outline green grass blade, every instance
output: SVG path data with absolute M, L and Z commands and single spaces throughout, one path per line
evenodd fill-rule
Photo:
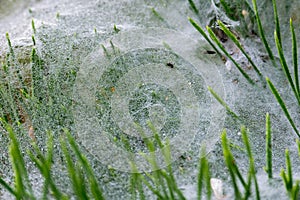
M 131 199 L 134 200 L 139 199 L 144 200 L 147 198 L 145 198 L 143 186 L 142 181 L 143 174 L 139 173 L 136 164 L 132 161 L 130 161 L 131 171 L 130 187 L 131 193 Z M 138 191 L 139 195 L 140 198 L 137 197 L 137 193 Z
M 165 23 L 166 23 L 165 19 L 156 11 L 154 7 L 153 8 L 152 6 L 151 11 L 154 15 L 156 17 L 161 21 Z
M 197 192 L 197 199 L 200 200 L 202 199 L 202 196 L 203 182 L 205 182 L 207 190 L 207 199 L 211 199 L 212 194 L 210 182 L 210 178 L 209 165 L 206 156 L 205 150 L 204 147 L 201 151 L 201 157 L 199 161 L 199 171 L 198 175 Z
M 292 49 L 293 59 L 294 71 L 294 75 L 296 91 L 298 95 L 298 98 L 300 95 L 300 89 L 299 80 L 298 63 L 298 56 L 297 45 L 297 41 L 294 28 L 292 19 L 290 19 L 290 29 L 292 37 Z
M 277 90 L 273 84 L 267 76 L 266 80 L 269 87 L 275 97 L 277 101 L 281 107 L 290 124 L 295 132 L 300 139 L 300 135 L 299 132 L 296 127 L 296 126 L 293 121 L 287 109 L 285 104 Z
M 298 155 L 300 158 L 300 143 L 299 139 L 296 139 L 296 143 L 298 148 Z
M 278 36 L 279 44 L 282 46 L 281 36 L 280 25 L 279 19 L 277 11 L 276 0 L 272 0 L 273 8 L 274 16 L 275 26 L 275 30 Z
M 238 118 L 237 114 L 234 113 L 225 102 L 210 86 L 207 87 L 209 91 L 218 102 L 228 111 L 226 112 L 229 112 L 233 117 Z
M 7 40 L 10 52 L 10 56 L 11 54 L 13 61 L 15 58 L 15 56 L 13 48 L 11 42 L 10 38 L 8 33 L 6 33 L 6 40 Z
M 296 88 L 292 79 L 291 74 L 288 68 L 288 67 L 284 54 L 282 47 L 279 42 L 279 40 L 278 36 L 276 32 L 274 32 L 275 41 L 278 52 L 280 59 L 280 61 L 282 68 L 291 87 L 297 100 L 299 105 L 300 105 L 300 99 L 297 93 Z
M 289 191 L 288 184 L 289 186 L 288 179 L 288 178 L 284 170 L 285 169 L 281 169 L 280 175 L 283 180 L 287 193 Z
M 254 85 L 255 83 L 249 76 L 241 67 L 232 57 L 229 52 L 225 49 L 219 40 L 211 29 L 211 28 L 207 27 L 209 26 L 206 27 L 211 38 L 223 52 L 234 64 L 240 72 L 246 79 L 250 84 Z
M 254 180 L 256 195 L 256 199 L 258 200 L 260 199 L 260 195 L 257 181 L 254 160 L 252 153 L 251 148 L 247 134 L 247 132 L 245 126 L 242 126 L 241 129 L 242 136 L 244 144 L 245 144 L 249 160 L 249 164 L 250 164 L 249 168 L 249 173 Z M 250 191 L 246 191 L 248 194 L 251 193 L 250 190 L 251 186 L 250 188 L 251 181 L 249 181 L 249 183 L 248 187 L 245 188 L 249 190 Z
M 71 180 L 73 190 L 78 199 L 88 199 L 86 191 L 85 182 L 83 179 L 82 175 L 82 171 L 77 167 L 75 165 L 72 160 L 70 153 L 67 147 L 67 145 L 64 139 L 62 138 L 61 137 L 60 142 L 61 146 L 64 156 L 65 157 L 68 171 L 69 177 Z
M 144 184 L 159 198 L 157 199 L 163 199 L 161 200 L 166 199 L 164 195 L 161 194 L 159 190 L 155 189 L 145 178 L 146 177 L 141 176 L 141 179 Z
M 169 192 L 173 195 L 171 196 L 167 198 L 173 199 L 179 199 L 184 200 L 186 199 L 179 188 L 178 187 L 176 183 L 169 175 L 170 174 L 167 174 L 165 170 L 160 170 L 160 172 L 162 176 L 166 181 L 168 186 Z M 177 198 L 174 197 L 174 192 L 178 195 Z M 173 196 L 173 198 L 171 197 Z
M 288 187 L 290 189 L 292 189 L 293 185 L 293 181 L 292 172 L 291 162 L 290 158 L 289 151 L 287 148 L 285 153 L 286 159 L 286 169 L 287 173 Z
M 277 65 L 275 61 L 275 58 L 271 49 L 268 42 L 267 42 L 264 32 L 261 22 L 260 17 L 258 13 L 257 3 L 256 0 L 252 0 L 252 2 L 253 6 L 256 19 L 257 23 L 260 36 L 261 39 L 270 58 L 274 66 L 277 67 Z
M 266 164 L 265 168 L 264 168 L 268 175 L 268 177 L 269 179 L 273 177 L 272 172 L 272 142 L 271 129 L 271 125 L 270 116 L 268 112 L 266 115 Z
M 223 130 L 221 137 L 222 146 L 224 158 L 232 180 L 232 184 L 234 189 L 235 198 L 237 199 L 241 199 L 241 193 L 238 187 L 236 177 L 234 171 L 234 162 L 235 162 L 229 148 L 228 142 L 226 134 L 226 130 Z
M 293 187 L 291 197 L 291 199 L 295 200 L 299 198 L 299 194 L 300 186 L 299 187 L 300 182 L 298 179 Z
M 89 182 L 92 194 L 93 194 L 93 199 L 103 200 L 104 198 L 102 192 L 98 183 L 96 179 L 96 177 L 86 157 L 80 152 L 79 148 L 74 139 L 71 135 L 69 131 L 65 130 L 69 143 L 72 149 L 75 153 L 75 154 L 82 165 L 88 176 L 89 180 Z
M 285 152 L 286 164 L 286 173 L 282 168 L 280 175 L 282 177 L 284 184 L 286 188 L 286 190 L 290 197 L 290 199 L 292 199 L 291 197 L 295 195 L 294 191 L 295 192 L 297 193 L 298 192 L 297 186 L 298 182 L 297 180 L 295 187 L 293 184 L 292 170 L 290 157 L 288 149 L 287 148 Z
M 32 29 L 34 34 L 36 34 L 36 30 L 34 20 L 32 19 L 31 23 Z
M 203 183 L 203 179 L 205 170 L 203 169 L 207 166 L 205 166 L 205 162 L 204 159 L 206 158 L 201 157 L 199 164 L 200 164 L 199 167 L 198 179 L 197 190 L 197 199 L 200 200 L 201 200 L 202 196 L 201 198 L 202 193 Z
M 14 196 L 17 197 L 17 195 L 18 195 L 12 187 L 0 177 L 0 186 L 1 184 L 4 188 L 5 189 Z
M 210 45 L 218 54 L 221 58 L 222 56 L 222 55 L 215 45 L 213 43 L 209 38 L 205 32 L 193 19 L 189 18 L 188 19 L 190 22 L 194 27 L 205 39 Z
M 229 7 L 229 3 L 228 5 L 226 1 L 225 3 L 225 0 L 220 0 L 220 4 L 221 4 L 227 16 L 229 16 L 229 18 L 233 18 L 232 17 L 234 10 Z
M 167 199 L 168 195 L 166 188 L 165 183 L 163 179 L 162 175 L 160 172 L 160 168 L 156 160 L 156 151 L 154 143 L 151 139 L 147 138 L 141 127 L 138 124 L 137 127 L 139 129 L 139 133 L 140 133 L 142 137 L 144 142 L 146 145 L 149 152 L 149 155 L 143 154 L 141 154 L 148 162 L 151 166 L 153 171 L 153 176 L 149 174 L 148 175 L 149 178 L 151 178 L 157 188 L 161 188 L 161 189 Z
M 47 152 L 46 157 L 44 156 L 38 147 L 36 143 L 32 143 L 32 145 L 36 154 L 36 157 L 33 153 L 33 152 L 28 150 L 27 152 L 32 161 L 36 164 L 37 167 L 40 171 L 42 175 L 45 179 L 43 195 L 43 199 L 47 199 L 46 198 L 49 192 L 48 190 L 50 185 L 50 187 L 53 195 L 56 199 L 62 199 L 66 198 L 58 189 L 54 182 L 52 177 L 51 174 L 51 169 L 53 153 L 53 146 L 54 148 L 53 141 L 53 136 L 49 131 L 48 133 L 47 148 Z
M 262 77 L 262 75 L 260 71 L 254 62 L 253 62 L 248 53 L 246 53 L 246 52 L 236 37 L 219 19 L 218 21 L 217 21 L 219 25 L 224 32 L 235 44 L 240 50 L 250 63 L 253 67 L 257 74 L 261 77 Z
M 24 197 L 28 198 L 35 199 L 27 171 L 23 156 L 20 149 L 19 143 L 13 130 L 11 126 L 7 124 L 6 126 L 6 130 L 8 131 L 11 142 L 9 146 L 9 150 L 15 175 L 15 191 L 18 196 L 23 198 Z
M 193 11 L 194 13 L 195 11 L 195 14 L 199 15 L 199 11 L 196 6 L 193 0 L 188 0 L 189 3 Z

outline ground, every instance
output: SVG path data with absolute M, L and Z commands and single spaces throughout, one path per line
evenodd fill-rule
M 138 122 L 146 127 L 146 120 L 150 119 L 160 132 L 162 139 L 169 137 L 175 151 L 173 163 L 176 177 L 179 185 L 188 199 L 196 199 L 198 164 L 201 147 L 206 146 L 212 177 L 219 179 L 223 182 L 224 195 L 229 199 L 234 195 L 229 175 L 224 163 L 220 137 L 222 130 L 226 129 L 235 159 L 242 172 L 246 174 L 249 163 L 240 133 L 240 125 L 248 127 L 250 140 L 253 150 L 262 199 L 287 199 L 284 186 L 279 175 L 280 169 L 285 167 L 284 151 L 287 147 L 291 153 L 295 178 L 299 177 L 299 160 L 295 140 L 296 136 L 265 82 L 256 77 L 254 70 L 236 47 L 228 40 L 223 43 L 251 77 L 257 79 L 256 86 L 250 85 L 230 61 L 223 60 L 216 54 L 209 54 L 213 49 L 189 22 L 188 17 L 195 19 L 202 27 L 209 25 L 217 18 L 237 28 L 239 23 L 227 18 L 222 10 L 213 6 L 210 1 L 201 0 L 196 4 L 200 12 L 195 14 L 188 1 L 154 1 L 130 0 L 120 1 L 100 0 L 87 2 L 82 0 L 34 0 L 26 2 L 15 0 L 0 5 L 0 55 L 2 60 L 8 49 L 5 33 L 9 33 L 14 48 L 25 75 L 30 72 L 30 57 L 33 46 L 31 35 L 35 35 L 37 53 L 45 64 L 44 74 L 55 78 L 43 79 L 54 83 L 40 84 L 37 90 L 41 98 L 50 97 L 52 102 L 29 113 L 30 121 L 35 130 L 35 136 L 42 148 L 46 137 L 44 132 L 51 129 L 58 139 L 63 127 L 71 130 L 89 159 L 105 192 L 106 199 L 129 199 L 128 187 L 130 168 L 124 164 L 127 154 L 108 141 L 120 139 L 122 134 L 127 135 L 134 151 L 144 150 L 133 122 Z M 299 109 L 281 69 L 272 65 L 267 57 L 262 44 L 256 33 L 255 22 L 244 20 L 249 30 L 237 33 L 246 50 L 257 64 L 265 76 L 269 77 L 279 89 L 294 119 L 299 118 Z M 295 1 L 278 3 L 278 8 L 283 31 L 284 47 L 287 57 L 291 57 L 288 17 L 294 18 L 296 31 L 300 24 L 296 11 L 300 4 Z M 271 117 L 273 138 L 273 153 L 274 179 L 268 180 L 267 175 L 263 169 L 265 165 L 265 116 L 268 111 Z M 259 5 L 263 25 L 272 49 L 276 52 L 273 42 L 273 23 L 272 4 L 268 1 L 262 1 Z M 54 174 L 59 184 L 68 191 L 68 183 L 64 177 L 66 172 L 60 160 L 61 153 L 57 150 Z M 3 135 L 1 149 L 5 165 L 0 165 L 0 174 L 11 181 L 12 175 L 7 156 L 6 140 Z M 232 117 L 208 92 L 207 86 L 212 87 L 238 116 L 238 120 Z M 33 165 L 29 162 L 28 167 L 38 195 L 41 190 L 42 179 Z M 25 134 L 21 139 L 24 150 L 30 146 Z M 138 163 L 141 170 L 149 170 L 142 157 Z M 112 133 L 109 138 L 104 137 L 104 133 Z M 7 195 L 5 191 L 0 191 L 4 199 Z M 33 19 L 36 32 L 31 28 Z M 151 136 L 151 130 L 145 133 Z

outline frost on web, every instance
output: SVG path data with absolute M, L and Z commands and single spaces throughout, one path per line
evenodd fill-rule
M 192 40 L 185 36 L 167 29 L 160 30 L 161 35 L 157 35 L 157 30 L 149 29 L 145 31 L 139 30 L 121 33 L 111 40 L 103 49 L 93 52 L 85 61 L 79 71 L 74 89 L 74 98 L 76 105 L 74 112 L 78 139 L 84 147 L 102 162 L 122 171 L 130 171 L 129 158 L 133 158 L 140 171 L 153 170 L 141 153 L 149 153 L 144 142 L 144 137 L 153 138 L 153 131 L 149 127 L 150 121 L 164 142 L 168 137 L 170 141 L 171 152 L 173 161 L 189 149 L 190 144 L 194 141 L 195 137 L 200 138 L 202 145 L 212 146 L 216 140 L 224 118 L 224 111 L 219 104 L 211 99 L 206 89 L 208 84 L 216 89 L 222 96 L 224 92 L 215 64 L 204 58 L 200 58 L 195 55 L 197 48 Z M 156 153 L 160 167 L 171 163 L 164 163 L 162 154 L 158 149 Z M 213 79 L 211 77 L 219 78 L 219 80 Z M 125 145 L 123 140 L 127 141 Z

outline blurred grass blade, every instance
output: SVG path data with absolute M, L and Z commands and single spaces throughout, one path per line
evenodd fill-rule
M 260 38 L 261 38 L 267 52 L 274 66 L 277 67 L 277 65 L 275 59 L 275 58 L 269 45 L 266 39 L 263 28 L 261 22 L 260 17 L 258 13 L 257 3 L 256 0 L 252 0 L 252 2 L 253 6 L 256 19 L 257 23 L 260 36 Z
M 222 56 L 222 55 L 217 48 L 212 42 L 206 34 L 205 31 L 193 20 L 194 19 L 188 18 L 190 22 L 194 27 L 205 39 L 210 45 L 218 54 L 221 58 Z
M 46 157 L 44 156 L 38 147 L 36 143 L 33 142 L 32 145 L 35 151 L 36 155 L 36 157 L 33 153 L 33 152 L 28 150 L 27 152 L 32 161 L 34 162 L 41 173 L 45 180 L 44 184 L 43 199 L 47 199 L 46 198 L 49 193 L 49 186 L 51 187 L 51 191 L 53 195 L 56 199 L 66 199 L 66 196 L 65 196 L 60 192 L 55 184 L 51 175 L 51 169 L 53 153 L 53 136 L 49 131 L 48 133 L 47 148 L 47 152 Z
M 35 199 L 34 196 L 29 178 L 23 156 L 20 149 L 19 144 L 19 143 L 11 126 L 7 124 L 6 129 L 8 131 L 11 142 L 9 146 L 9 151 L 11 156 L 13 168 L 15 175 L 15 191 L 17 195 L 16 198 L 28 198 Z
M 196 6 L 193 0 L 188 0 L 190 5 L 192 9 L 195 13 L 197 15 L 199 15 L 199 11 Z
M 240 50 L 250 63 L 253 67 L 256 72 L 259 76 L 260 77 L 262 77 L 262 75 L 260 71 L 257 67 L 255 63 L 253 62 L 248 53 L 246 53 L 246 52 L 234 34 L 219 20 L 217 21 L 219 25 L 224 32 L 235 44 Z
M 298 102 L 298 103 L 300 107 L 300 98 L 297 93 L 296 88 L 292 79 L 291 74 L 288 67 L 284 54 L 282 47 L 279 42 L 278 36 L 276 32 L 274 32 L 275 41 L 278 52 L 280 58 L 280 62 L 283 70 L 285 72 L 286 78 L 287 78 L 290 85 Z
M 300 89 L 299 80 L 298 63 L 298 56 L 297 45 L 297 41 L 294 28 L 292 19 L 290 19 L 290 29 L 292 37 L 292 51 L 293 59 L 294 71 L 294 75 L 296 91 L 299 98 L 300 95 Z
M 300 143 L 299 139 L 296 139 L 296 143 L 298 148 L 297 147 L 298 151 L 298 155 L 300 158 Z
M 221 137 L 222 146 L 224 158 L 232 180 L 232 184 L 234 189 L 235 198 L 237 199 L 241 199 L 241 193 L 238 187 L 236 177 L 234 171 L 234 162 L 235 162 L 229 148 L 228 142 L 226 134 L 226 130 L 223 130 Z
M 67 168 L 69 177 L 71 180 L 73 191 L 76 195 L 78 199 L 88 199 L 85 185 L 85 181 L 83 179 L 82 174 L 82 170 L 75 166 L 75 164 L 74 164 L 67 146 L 65 139 L 62 137 L 61 136 L 60 142 L 63 153 L 66 160 Z
M 209 91 L 218 102 L 228 111 L 226 112 L 229 112 L 233 117 L 238 118 L 237 114 L 234 113 L 224 101 L 209 85 L 208 87 L 207 87 Z
M 280 175 L 282 177 L 286 190 L 290 197 L 292 196 L 293 188 L 293 182 L 292 171 L 290 157 L 288 149 L 287 148 L 285 152 L 286 164 L 286 173 L 282 168 Z
M 201 157 L 199 161 L 199 168 L 198 179 L 198 183 L 197 188 L 198 186 L 197 193 L 197 199 L 200 200 L 202 199 L 202 195 L 203 181 L 206 185 L 206 192 L 207 194 L 206 199 L 211 199 L 212 193 L 212 191 L 210 181 L 210 176 L 208 160 L 207 161 L 206 154 L 204 147 L 201 151 Z
M 241 128 L 242 138 L 244 143 L 246 147 L 247 152 L 249 160 L 249 173 L 252 178 L 253 178 L 255 186 L 256 195 L 256 199 L 259 200 L 260 198 L 260 194 L 258 185 L 256 176 L 256 172 L 255 168 L 254 159 L 252 153 L 251 148 L 247 134 L 247 130 L 246 130 L 245 126 L 242 126 Z M 249 190 L 247 192 L 249 194 L 251 193 L 250 189 L 252 188 L 250 186 L 251 182 L 250 180 L 249 183 L 248 187 L 245 188 Z
M 144 193 L 142 181 L 142 174 L 138 172 L 138 169 L 136 165 L 133 161 L 130 161 L 131 171 L 130 185 L 131 195 L 131 199 L 133 200 L 138 199 L 144 200 L 146 199 Z M 138 197 L 137 193 L 139 194 L 139 199 Z
M 32 18 L 31 25 L 32 29 L 34 34 L 36 34 L 36 29 L 34 20 Z
M 292 199 L 294 200 L 299 199 L 299 195 L 300 185 L 299 186 L 300 182 L 298 179 L 293 187 L 292 191 L 291 198 Z
M 152 185 L 152 184 L 149 183 L 144 176 L 141 176 L 141 179 L 144 184 L 159 198 L 157 199 L 165 199 L 164 195 L 161 194 L 159 190 L 154 188 Z
M 71 147 L 81 164 L 82 164 L 83 168 L 87 174 L 89 179 L 90 188 L 93 195 L 93 199 L 103 200 L 104 198 L 102 194 L 102 192 L 98 183 L 96 179 L 96 177 L 86 157 L 80 152 L 79 148 L 74 139 L 71 135 L 69 131 L 65 129 L 65 132 L 67 136 L 69 143 Z
M 269 87 L 275 97 L 277 101 L 281 107 L 290 124 L 295 132 L 300 139 L 300 135 L 299 132 L 296 127 L 287 109 L 285 104 L 277 90 L 273 84 L 267 76 L 266 80 Z
M 163 191 L 165 199 L 166 197 L 167 199 L 168 195 L 166 188 L 165 183 L 163 179 L 162 175 L 160 172 L 160 168 L 156 160 L 156 151 L 154 142 L 146 136 L 142 128 L 138 125 L 137 126 L 138 130 L 139 128 L 139 133 L 140 133 L 142 137 L 144 142 L 146 145 L 149 152 L 149 155 L 145 154 L 142 153 L 141 155 L 146 159 L 151 166 L 152 167 L 153 175 L 148 174 L 148 177 L 154 182 L 156 187 L 161 189 Z
M 255 84 L 254 82 L 249 76 L 241 67 L 232 57 L 229 52 L 225 49 L 219 40 L 211 29 L 211 28 L 207 27 L 209 26 L 206 27 L 211 38 L 218 46 L 223 52 L 234 64 L 240 72 L 246 79 L 249 83 L 253 85 Z
M 266 166 L 264 168 L 265 171 L 267 172 L 268 176 L 269 179 L 273 177 L 272 172 L 272 142 L 271 129 L 271 125 L 270 116 L 268 112 L 266 115 Z
M 6 33 L 6 39 L 8 43 L 10 54 L 11 58 L 12 56 L 13 62 L 15 60 L 15 56 L 13 48 L 11 42 L 9 35 L 9 33 Z
M 5 189 L 14 196 L 17 197 L 18 195 L 14 190 L 12 187 L 9 187 L 11 186 L 0 177 L 0 186 L 1 184 L 4 188 Z

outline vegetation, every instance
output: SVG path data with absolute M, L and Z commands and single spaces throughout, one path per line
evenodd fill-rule
M 8 33 L 6 37 L 8 42 L 9 50 L 3 63 L 0 80 L 0 120 L 3 133 L 7 133 L 9 142 L 9 155 L 14 175 L 13 186 L 0 177 L 0 185 L 17 199 L 39 199 L 33 191 L 24 157 L 28 156 L 35 165 L 44 179 L 42 198 L 65 199 L 104 199 L 104 194 L 100 185 L 87 158 L 80 150 L 74 138 L 67 128 L 63 128 L 59 141 L 62 154 L 72 188 L 72 194 L 68 194 L 58 186 L 52 174 L 54 150 L 54 137 L 52 131 L 47 131 L 46 150 L 41 150 L 39 139 L 35 136 L 28 115 L 37 120 L 39 113 L 30 111 L 35 110 L 42 112 L 47 111 L 57 125 L 63 126 L 72 123 L 65 120 L 68 114 L 67 110 L 71 100 L 67 99 L 67 103 L 57 109 L 63 109 L 63 116 L 56 116 L 56 100 L 65 95 L 52 92 L 57 90 L 56 78 L 67 78 L 71 85 L 76 75 L 75 71 L 61 72 L 56 75 L 46 78 L 43 74 L 44 64 L 34 46 L 31 56 L 31 73 L 29 78 L 22 77 Z M 221 141 L 225 164 L 230 175 L 235 199 L 247 199 L 251 198 L 260 199 L 260 192 L 256 175 L 255 162 L 248 136 L 248 131 L 245 126 L 241 126 L 241 132 L 244 146 L 249 160 L 246 179 L 242 174 L 233 156 L 227 136 L 226 130 L 222 131 Z M 143 173 L 138 172 L 136 164 L 132 161 L 131 190 L 132 199 L 146 199 L 146 191 L 150 191 L 158 199 L 186 199 L 176 182 L 171 164 L 165 168 Z M 276 27 L 274 35 L 281 66 L 295 97 L 295 101 L 300 105 L 300 89 L 298 73 L 298 62 L 297 43 L 292 20 L 290 22 L 293 58 L 293 75 L 289 70 L 283 50 L 279 22 L 275 0 L 273 0 L 274 17 Z M 231 60 L 249 83 L 255 87 L 256 83 L 230 54 L 209 26 L 205 30 L 194 20 L 189 18 L 190 22 L 208 42 L 220 56 L 224 56 Z M 197 189 L 198 199 L 211 199 L 214 191 L 210 183 L 211 179 L 208 160 L 205 155 L 205 148 L 200 156 Z M 294 181 L 289 151 L 285 150 L 286 168 L 280 172 L 289 199 L 299 199 L 299 180 Z M 154 134 L 153 139 L 143 139 L 149 152 L 155 152 L 156 143 L 162 151 L 166 163 L 170 163 L 171 157 L 171 151 L 169 141 L 162 142 L 154 127 L 149 122 L 149 126 Z M 266 163 L 265 170 L 269 179 L 273 179 L 272 162 L 272 136 L 270 116 L 267 112 L 266 117 Z M 230 38 L 251 64 L 257 75 L 262 80 L 263 75 L 259 68 L 247 53 L 238 39 L 230 29 L 222 21 L 217 20 L 220 29 Z M 266 82 L 289 122 L 296 135 L 300 137 L 298 129 L 283 99 L 270 79 L 266 77 Z M 256 0 L 252 0 L 253 14 L 257 24 L 260 37 L 271 60 L 275 67 L 277 64 L 274 55 L 266 39 L 257 8 Z M 26 155 L 22 149 L 21 144 L 22 129 L 27 123 L 32 148 L 28 149 Z M 236 16 L 234 10 L 239 9 L 237 5 L 229 4 L 222 0 L 221 5 L 229 17 L 236 20 L 241 19 L 241 16 Z M 211 87 L 207 87 L 210 92 L 233 118 L 239 118 Z M 146 157 L 153 169 L 158 169 L 154 153 L 150 153 L 150 156 Z M 199 10 L 193 0 L 188 0 L 192 10 L 199 16 Z M 42 87 L 51 87 L 47 93 L 41 92 Z M 152 12 L 158 17 L 164 20 L 153 8 Z M 297 139 L 298 152 L 300 156 L 300 143 Z M 251 5 L 244 4 L 249 11 L 251 11 Z M 33 32 L 37 33 L 33 22 L 32 22 Z M 120 31 L 114 26 L 115 32 Z M 35 46 L 35 40 L 33 35 L 33 43 Z

